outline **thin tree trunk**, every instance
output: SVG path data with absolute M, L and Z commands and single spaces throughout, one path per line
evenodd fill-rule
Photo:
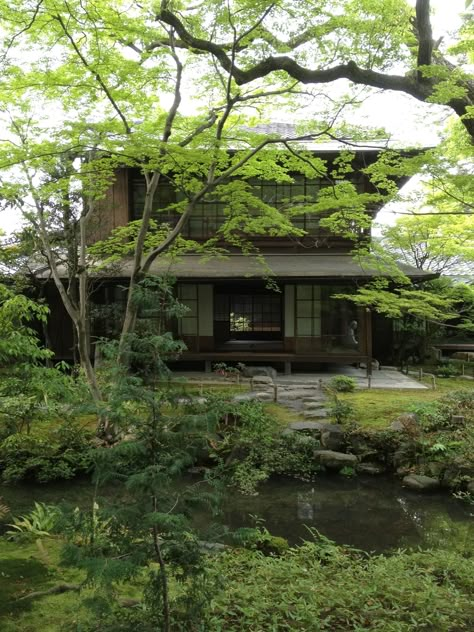
M 160 569 L 162 594 L 163 606 L 162 613 L 163 611 L 163 632 L 169 632 L 170 628 L 169 594 L 166 567 L 163 557 L 159 540 L 158 532 L 155 525 L 153 528 L 153 542 L 155 551 Z M 154 509 L 157 510 L 156 498 L 154 496 Z
M 160 180 L 160 173 L 156 171 L 150 176 L 146 176 L 147 187 L 142 220 L 134 251 L 133 268 L 128 289 L 127 300 L 123 324 L 119 344 L 119 362 L 126 364 L 127 358 L 128 337 L 134 330 L 138 313 L 138 307 L 135 300 L 135 294 L 136 288 L 142 277 L 142 260 L 144 249 L 145 241 L 148 231 L 153 209 L 154 196 Z

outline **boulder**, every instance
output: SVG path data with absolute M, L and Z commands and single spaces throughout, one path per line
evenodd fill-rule
M 462 457 L 458 457 L 448 464 L 443 473 L 443 477 L 441 483 L 443 487 L 451 489 L 457 489 L 462 485 L 462 481 L 473 478 L 474 480 L 474 467 L 471 461 L 465 461 Z
M 362 474 L 377 475 L 382 474 L 387 470 L 383 464 L 371 462 L 365 462 L 363 463 L 359 463 L 356 468 L 358 473 Z
M 351 453 L 356 454 L 359 458 L 361 460 L 367 459 L 367 457 L 374 456 L 378 455 L 378 450 L 372 443 L 370 437 L 360 434 L 354 433 L 350 433 L 347 437 L 347 443 L 349 447 Z
M 344 431 L 342 427 L 334 424 L 328 424 L 328 428 L 322 429 L 321 432 L 321 437 L 320 439 L 322 447 L 331 450 L 339 451 L 344 445 L 345 443 Z
M 396 475 L 401 478 L 402 478 L 410 474 L 411 472 L 411 466 L 405 465 L 407 466 L 399 466 L 396 470 Z
M 389 429 L 396 432 L 402 432 L 404 431 L 404 427 L 401 421 L 397 420 L 395 420 L 390 424 Z
M 346 467 L 355 467 L 357 464 L 357 457 L 354 455 L 344 453 L 331 450 L 315 450 L 314 455 L 318 463 L 325 468 L 338 471 Z
M 444 471 L 446 466 L 443 462 L 437 461 L 430 461 L 424 464 L 424 468 L 430 477 L 431 476 L 439 480 L 441 480 Z
M 474 480 L 472 480 L 468 482 L 466 487 L 466 491 L 471 494 L 474 494 Z
M 422 492 L 426 492 L 435 490 L 439 488 L 439 481 L 436 479 L 427 476 L 414 474 L 407 475 L 403 479 L 403 485 L 413 490 Z
M 411 433 L 420 431 L 419 430 L 418 420 L 416 414 L 412 413 L 405 413 L 396 418 L 390 425 L 389 429 L 394 431 Z
M 415 460 L 415 448 L 411 443 L 407 443 L 399 446 L 399 448 L 393 453 L 392 458 L 393 467 L 397 468 L 412 465 Z

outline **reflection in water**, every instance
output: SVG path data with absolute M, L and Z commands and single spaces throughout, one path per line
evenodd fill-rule
M 377 478 L 360 478 L 348 480 L 337 477 L 320 477 L 315 483 L 304 483 L 288 480 L 273 480 L 262 487 L 258 496 L 248 498 L 232 493 L 226 500 L 223 511 L 223 520 L 229 528 L 252 525 L 255 516 L 262 518 L 266 527 L 271 533 L 285 537 L 294 545 L 310 537 L 308 527 L 315 529 L 333 540 L 369 551 L 379 552 L 402 547 L 447 545 L 440 536 L 441 525 L 450 525 L 456 534 L 462 524 L 462 536 L 456 537 L 452 547 L 465 541 L 467 548 L 471 546 L 465 531 L 473 535 L 474 521 L 465 506 L 445 495 L 420 495 L 400 488 L 400 481 Z
M 444 494 L 423 495 L 401 489 L 400 481 L 378 477 L 357 477 L 353 479 L 320 476 L 315 482 L 306 483 L 285 479 L 272 480 L 261 487 L 257 496 L 248 497 L 229 490 L 223 502 L 222 513 L 216 520 L 232 530 L 255 524 L 255 517 L 263 519 L 265 527 L 273 534 L 286 537 L 293 545 L 311 537 L 308 528 L 316 530 L 339 543 L 370 551 L 380 552 L 392 549 L 414 546 L 452 548 L 462 552 L 474 548 L 474 519 L 468 507 Z M 74 505 L 89 506 L 94 489 L 88 480 L 44 485 L 33 485 L 1 488 L 0 494 L 16 514 L 28 511 L 36 500 L 56 504 L 64 500 Z M 195 514 L 195 523 L 206 539 L 215 539 L 205 535 L 216 521 L 204 510 Z M 115 486 L 104 491 L 102 504 L 115 502 L 121 495 L 120 489 Z

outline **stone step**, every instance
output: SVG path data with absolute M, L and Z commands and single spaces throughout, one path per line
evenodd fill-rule
M 323 401 L 311 401 L 309 402 L 303 402 L 303 405 L 304 409 L 309 410 L 314 410 L 326 408 L 327 402 Z
M 303 400 L 308 398 L 308 392 L 299 390 L 287 390 L 279 389 L 278 393 L 280 399 L 294 400 Z
M 294 431 L 307 430 L 311 430 L 317 432 L 325 432 L 329 431 L 334 432 L 343 432 L 343 429 L 340 425 L 322 421 L 313 421 L 308 420 L 304 421 L 293 422 L 287 427 Z
M 321 431 L 321 427 L 326 424 L 322 424 L 321 422 L 311 421 L 303 421 L 299 422 L 294 422 L 290 424 L 287 429 L 285 429 L 284 433 L 290 432 L 309 431 L 314 432 L 319 434 Z
M 324 419 L 328 417 L 329 412 L 325 409 L 315 409 L 313 410 L 306 410 L 303 414 L 305 419 L 311 419 L 309 418 L 320 419 Z
M 258 392 L 255 394 L 255 398 L 259 401 L 272 401 L 274 397 L 272 392 L 266 391 L 261 391 L 263 392 Z
M 326 402 L 327 400 L 326 396 L 322 395 L 318 396 L 316 396 L 306 397 L 301 400 L 306 404 L 315 403 Z

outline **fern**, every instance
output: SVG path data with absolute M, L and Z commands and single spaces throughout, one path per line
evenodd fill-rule
M 10 511 L 9 507 L 3 502 L 3 498 L 0 497 L 0 520 L 2 520 L 9 515 Z

